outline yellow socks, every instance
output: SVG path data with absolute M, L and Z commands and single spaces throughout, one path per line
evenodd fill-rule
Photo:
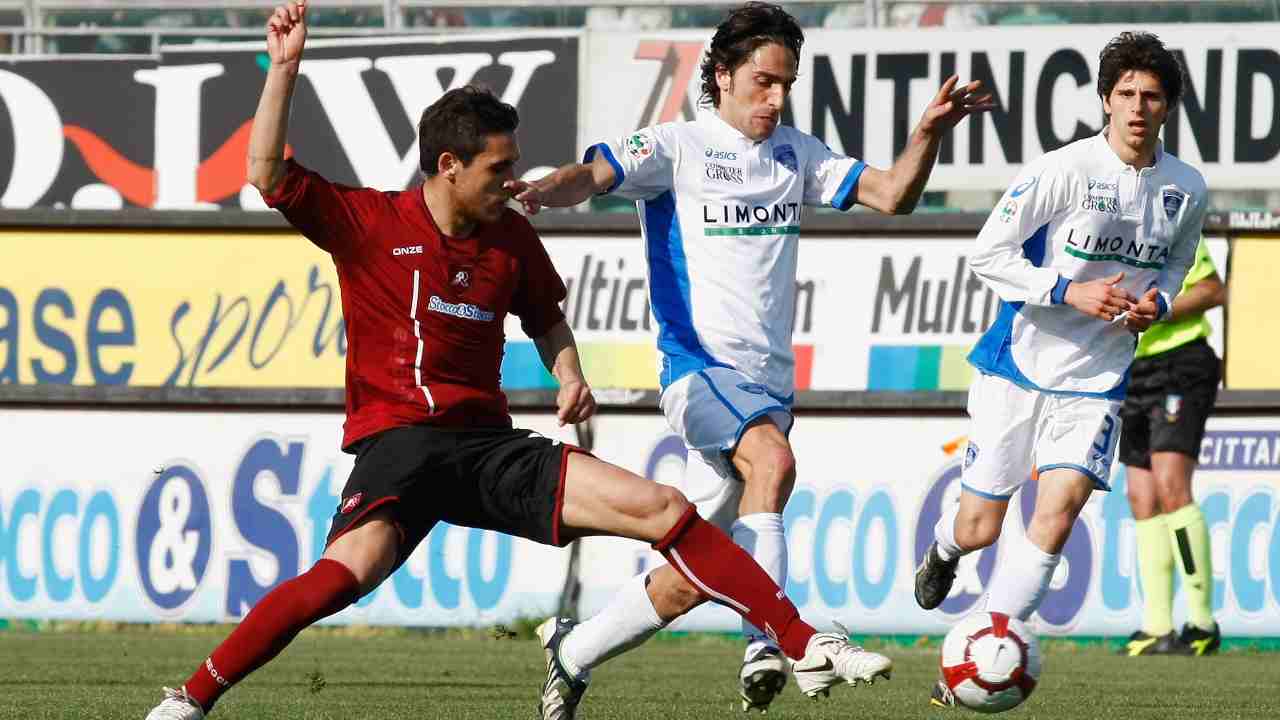
M 1186 586 L 1189 621 L 1194 625 L 1206 631 L 1214 630 L 1215 624 L 1212 612 L 1213 580 L 1212 562 L 1209 536 L 1202 512 L 1197 503 L 1191 503 L 1173 512 L 1164 515 L 1173 554 Z
M 1143 616 L 1142 631 L 1151 636 L 1156 637 L 1165 635 L 1172 631 L 1173 567 L 1173 554 L 1165 515 L 1157 515 L 1149 519 L 1136 521 L 1139 570 L 1143 593 Z

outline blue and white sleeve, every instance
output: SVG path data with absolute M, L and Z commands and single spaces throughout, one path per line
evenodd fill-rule
M 1058 170 L 1047 162 L 1039 161 L 1028 166 L 1002 197 L 982 228 L 976 240 L 976 247 L 969 259 L 970 270 L 1004 301 L 1046 305 L 1059 304 L 1065 301 L 1065 293 L 1071 279 L 1063 277 L 1053 268 L 1043 266 L 1047 250 L 1049 224 L 1056 214 L 1068 207 L 1065 189 L 1067 185 Z
M 857 194 L 856 190 L 859 179 L 866 166 L 863 161 L 834 152 L 817 138 L 806 136 L 801 150 L 805 155 L 803 204 L 810 206 L 830 206 L 845 212 L 854 205 Z M 798 162 L 795 151 L 790 145 L 782 145 L 774 149 L 775 161 L 785 164 Z
M 676 144 L 661 125 L 639 130 L 615 141 L 598 143 L 587 148 L 583 160 L 584 164 L 592 162 L 597 154 L 601 154 L 613 167 L 615 174 L 614 184 L 605 192 L 634 200 L 648 200 L 672 188 L 674 184 L 674 158 Z

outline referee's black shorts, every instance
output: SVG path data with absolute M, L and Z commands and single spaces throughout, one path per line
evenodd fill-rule
M 1198 458 L 1208 416 L 1214 404 L 1221 376 L 1221 363 L 1211 347 L 1203 338 L 1162 353 L 1135 360 L 1131 368 L 1127 395 L 1121 410 L 1123 428 L 1119 446 L 1119 459 L 1123 464 L 1150 469 L 1150 452 L 1174 451 Z
M 355 443 L 356 460 L 333 517 L 326 545 L 338 538 L 374 509 L 388 505 L 403 536 L 395 566 L 400 566 L 440 520 L 456 525 L 496 531 L 556 546 L 568 544 L 559 527 L 569 453 L 586 451 L 551 439 L 529 430 L 505 428 L 461 429 L 416 425 L 385 430 Z

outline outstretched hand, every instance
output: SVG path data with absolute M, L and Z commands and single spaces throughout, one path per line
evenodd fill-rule
M 544 205 L 538 188 L 529 182 L 522 180 L 508 180 L 503 185 L 504 190 L 511 194 L 512 198 L 521 204 L 526 215 L 536 215 Z
M 305 17 L 307 8 L 304 2 L 287 2 L 275 8 L 266 25 L 268 54 L 273 66 L 297 65 L 301 58 L 307 32 L 307 27 Z
M 943 84 L 926 109 L 920 123 L 920 130 L 926 133 L 944 133 L 950 131 L 964 118 L 971 114 L 990 111 L 996 107 L 991 93 L 979 94 L 982 89 L 982 82 L 975 80 L 957 88 L 958 75 L 951 75 Z

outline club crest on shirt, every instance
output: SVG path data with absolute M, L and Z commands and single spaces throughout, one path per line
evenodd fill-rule
M 450 271 L 451 285 L 460 289 L 469 289 L 472 279 L 472 272 L 470 267 L 453 267 Z
M 360 505 L 363 493 L 359 492 L 349 497 L 344 499 L 340 507 L 340 514 L 347 514 Z
M 627 152 L 633 158 L 640 161 L 646 160 L 653 155 L 654 149 L 654 141 L 651 135 L 643 131 L 635 133 L 628 137 L 624 144 Z
M 1167 218 L 1171 220 L 1175 219 L 1187 198 L 1186 193 L 1173 189 L 1165 188 L 1162 193 L 1162 199 Z
M 972 466 L 976 460 L 978 453 L 978 448 L 971 439 L 966 445 L 964 457 L 962 465 L 962 469 L 967 469 Z
M 796 154 L 793 148 L 790 144 L 784 144 L 774 148 L 773 153 L 773 157 L 776 162 L 788 169 L 793 173 L 798 171 L 798 163 Z

